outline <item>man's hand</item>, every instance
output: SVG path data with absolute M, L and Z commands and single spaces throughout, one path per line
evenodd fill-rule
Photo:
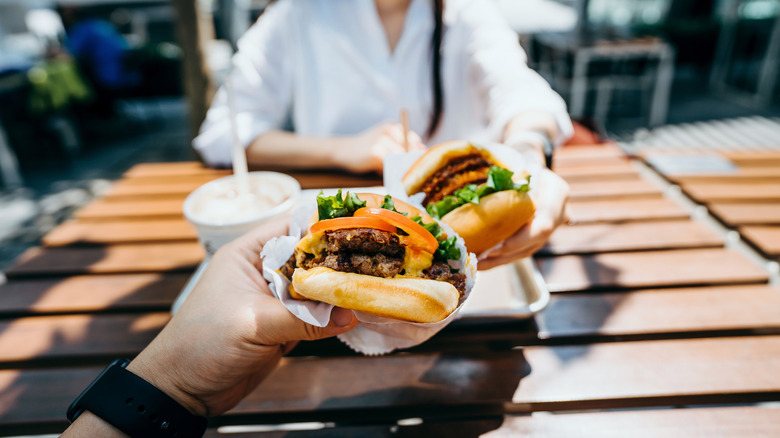
M 264 243 L 286 231 L 286 224 L 278 223 L 262 227 L 223 247 L 215 255 L 195 288 L 180 309 L 160 334 L 139 355 L 128 368 L 171 396 L 193 413 L 205 416 L 218 415 L 233 407 L 262 381 L 274 368 L 282 355 L 299 340 L 312 340 L 333 336 L 349 330 L 358 323 L 351 311 L 335 307 L 328 326 L 321 328 L 304 323 L 288 311 L 272 294 L 262 274 L 260 253 Z

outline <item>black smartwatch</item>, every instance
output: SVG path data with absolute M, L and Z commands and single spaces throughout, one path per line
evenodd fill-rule
M 72 424 L 86 409 L 131 437 L 169 438 L 174 437 L 202 437 L 205 432 L 207 424 L 206 418 L 192 414 L 165 393 L 135 374 L 125 369 L 130 361 L 126 359 L 117 359 L 110 365 L 76 398 L 67 411 L 67 418 Z

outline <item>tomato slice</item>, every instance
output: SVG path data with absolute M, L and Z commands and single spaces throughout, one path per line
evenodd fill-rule
M 420 249 L 429 253 L 433 254 L 438 247 L 438 242 L 432 234 L 420 225 L 413 221 L 409 218 L 393 211 L 376 207 L 365 207 L 355 211 L 354 216 L 356 218 L 360 217 L 369 218 L 380 218 L 388 223 L 405 231 L 408 235 L 403 237 L 406 244 L 410 247 Z
M 397 232 L 396 227 L 386 221 L 373 217 L 344 217 L 319 221 L 311 225 L 309 232 L 313 234 L 321 231 L 342 229 L 365 228 L 369 228 L 376 229 L 393 233 Z

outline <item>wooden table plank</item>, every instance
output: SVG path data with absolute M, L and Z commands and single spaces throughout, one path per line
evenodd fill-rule
M 618 199 L 598 201 L 581 201 L 573 200 L 568 203 L 567 208 L 573 224 L 638 221 L 688 219 L 690 215 L 682 206 L 667 198 L 639 198 L 637 199 Z
M 780 374 L 766 371 L 780 368 L 780 336 L 756 336 L 721 338 L 626 342 L 558 347 L 525 347 L 524 352 L 531 369 L 530 374 L 521 380 L 512 401 L 529 405 L 532 410 L 569 410 L 611 408 L 625 408 L 640 406 L 734 402 L 738 400 L 780 400 Z
M 780 288 L 763 285 L 742 285 L 741 286 L 665 289 L 649 289 L 607 293 L 584 293 L 554 294 L 545 310 L 537 317 L 540 339 L 584 338 L 593 341 L 603 340 L 603 337 L 641 339 L 681 336 L 689 336 L 693 333 L 706 334 L 731 332 L 752 333 L 780 333 Z
M 168 175 L 146 176 L 126 176 L 121 179 L 123 184 L 144 186 L 153 185 L 164 185 L 180 183 L 196 184 L 201 185 L 219 178 L 231 175 L 233 173 L 229 171 L 217 173 L 209 173 L 189 175 Z
M 754 167 L 739 167 L 733 172 L 726 173 L 722 172 L 672 175 L 665 175 L 668 179 L 678 184 L 693 183 L 727 183 L 731 184 L 746 183 L 751 183 L 763 181 L 770 182 L 778 182 L 780 179 L 780 166 L 770 166 L 762 167 L 756 166 Z
M 158 272 L 177 271 L 191 271 L 201 262 L 205 254 L 203 248 L 196 242 L 126 245 L 115 245 L 102 247 L 58 248 L 49 248 L 33 247 L 24 252 L 6 273 L 9 278 L 13 277 L 43 275 L 62 275 L 77 274 Z
M 175 241 L 197 241 L 197 234 L 193 226 L 185 220 L 177 219 L 173 220 L 125 221 L 92 223 L 73 221 L 66 221 L 58 226 L 41 239 L 44 246 L 53 247 L 82 244 L 102 245 L 120 243 L 168 242 Z
M 592 224 L 565 226 L 560 227 L 553 233 L 546 246 L 538 252 L 536 256 L 574 254 L 582 254 L 606 252 L 687 248 L 722 247 L 724 242 L 719 235 L 709 228 L 700 223 L 688 220 L 676 221 L 632 222 L 620 224 Z
M 760 183 L 730 184 L 720 183 L 714 184 L 702 183 L 682 184 L 683 191 L 696 201 L 702 203 L 719 202 L 723 201 L 738 202 L 772 201 L 776 202 L 780 201 L 780 183 Z
M 49 313 L 66 313 L 135 310 L 161 310 L 169 308 L 191 275 L 182 273 L 158 274 L 129 274 L 73 276 L 62 278 L 11 279 L 0 286 L 0 317 Z
M 607 143 L 603 144 L 583 145 L 566 146 L 556 149 L 555 154 L 556 157 L 590 157 L 594 156 L 598 157 L 619 156 L 626 156 L 625 152 L 618 146 L 612 143 Z
M 702 437 L 735 438 L 776 438 L 780 429 L 780 408 L 773 406 L 721 406 L 713 407 L 679 408 L 619 411 L 521 415 L 509 415 L 505 417 L 465 420 L 421 419 L 421 422 L 407 422 L 378 425 L 334 425 L 324 424 L 322 429 L 289 430 L 295 427 L 266 431 L 251 431 L 251 426 L 244 432 L 225 429 L 224 434 L 212 429 L 205 434 L 206 438 L 304 438 L 339 437 L 439 437 L 458 438 L 462 437 L 501 438 L 559 438 L 594 436 L 601 438 L 679 438 Z
M 486 438 L 520 437 L 531 438 L 574 437 L 593 435 L 602 438 L 655 438 L 659 437 L 670 438 L 708 437 L 731 438 L 773 438 L 780 435 L 780 408 L 773 406 L 732 406 L 728 407 L 707 407 L 598 412 L 574 413 L 552 415 L 508 416 L 499 428 L 479 436 Z M 289 438 L 295 438 L 294 434 Z
M 715 202 L 708 205 L 710 212 L 717 218 L 730 227 L 735 227 L 743 225 L 780 224 L 780 202 L 776 203 L 739 203 Z
M 725 157 L 736 164 L 742 167 L 755 166 L 780 165 L 780 151 L 726 151 L 721 153 Z
M 551 292 L 573 292 L 591 289 L 618 288 L 639 288 L 731 284 L 764 283 L 769 279 L 767 273 L 743 255 L 733 250 L 721 249 L 691 249 L 624 253 L 609 253 L 590 255 L 570 255 L 536 259 L 538 266 Z
M 89 221 L 138 220 L 149 220 L 172 219 L 183 218 L 183 199 L 164 200 L 142 200 L 119 202 L 107 202 L 101 199 L 98 199 L 88 204 L 76 212 L 73 216 L 80 221 Z
M 87 356 L 110 357 L 133 356 L 142 350 L 159 332 L 170 318 L 170 312 L 155 312 L 157 313 L 135 314 L 88 315 L 36 316 L 0 321 L 0 363 L 31 361 L 46 359 L 67 359 L 71 361 Z
M 132 177 L 166 177 L 189 176 L 198 176 L 207 175 L 222 176 L 233 172 L 231 170 L 223 169 L 212 169 L 204 167 L 203 164 L 197 161 L 190 161 L 188 162 L 172 162 L 150 163 L 140 163 L 133 166 L 124 173 L 123 177 L 131 178 Z
M 570 183 L 570 200 L 591 200 L 609 198 L 657 198 L 663 196 L 662 190 L 651 182 L 644 180 L 628 180 L 617 183 L 614 181 L 582 181 Z
M 164 184 L 142 185 L 135 184 L 126 180 L 117 180 L 105 194 L 104 199 L 147 199 L 162 198 L 166 199 L 173 198 L 179 198 L 184 199 L 190 193 L 202 185 L 202 183 L 192 182 L 183 182 L 175 181 Z
M 574 156 L 554 156 L 553 161 L 552 169 L 556 171 L 561 171 L 565 169 L 580 167 L 589 167 L 595 165 L 618 165 L 626 162 L 630 160 L 628 156 L 606 151 L 605 153 L 593 154 L 585 154 Z
M 615 180 L 640 179 L 635 163 L 628 161 L 610 164 L 595 164 L 591 166 L 573 167 L 564 167 L 556 170 L 557 174 L 567 181 L 572 182 L 594 180 Z
M 425 406 L 441 411 L 456 409 L 458 405 L 476 405 L 509 402 L 519 381 L 529 372 L 521 350 L 450 355 L 438 353 L 392 355 L 379 357 L 286 358 L 259 387 L 231 411 L 231 415 L 268 415 L 273 423 L 298 418 L 307 420 L 313 416 L 339 415 L 343 418 L 354 418 L 363 410 L 370 410 L 391 419 L 401 411 L 419 412 Z M 27 370 L 0 370 L 0 427 L 8 431 L 11 425 L 34 424 L 40 427 L 48 423 L 61 424 L 68 405 L 100 371 L 100 367 Z M 230 423 L 229 417 L 223 421 Z
M 747 241 L 765 255 L 771 258 L 780 257 L 780 226 L 743 226 L 738 229 L 743 237 Z

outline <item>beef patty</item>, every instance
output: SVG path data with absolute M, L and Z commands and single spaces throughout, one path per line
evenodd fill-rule
M 306 269 L 321 266 L 342 272 L 349 272 L 386 278 L 390 278 L 402 273 L 405 250 L 396 234 L 374 229 L 364 228 L 357 228 L 329 231 L 325 232 L 323 238 L 326 244 L 325 250 L 319 258 L 311 254 L 297 250 L 279 271 L 290 280 L 295 268 L 300 267 Z M 435 262 L 432 266 L 423 272 L 424 278 L 448 282 L 454 285 L 462 296 L 465 290 L 465 275 L 452 272 L 448 264 L 444 262 Z
M 454 159 L 445 166 L 439 169 L 425 181 L 421 189 L 426 195 L 423 201 L 424 206 L 436 202 L 453 193 L 458 189 L 468 184 L 481 184 L 487 180 L 487 173 L 491 165 L 488 161 L 478 154 L 472 154 Z

